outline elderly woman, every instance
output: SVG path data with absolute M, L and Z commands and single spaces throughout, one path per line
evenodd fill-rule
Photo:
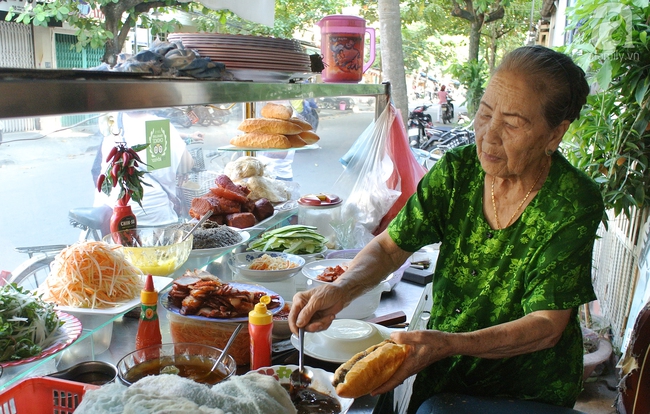
M 414 412 L 424 399 L 443 391 L 485 396 L 504 396 L 572 407 L 581 389 L 583 344 L 577 313 L 578 306 L 595 299 L 590 276 L 593 241 L 605 208 L 598 187 L 590 178 L 569 164 L 557 149 L 570 123 L 578 117 L 589 90 L 583 71 L 566 56 L 539 46 L 518 48 L 506 56 L 490 80 L 475 118 L 476 144 L 450 150 L 422 179 L 415 194 L 388 227 L 358 254 L 345 274 L 334 283 L 295 295 L 289 320 L 292 330 L 302 327 L 311 332 L 326 329 L 341 309 L 399 267 L 411 254 L 426 245 L 441 242 L 433 283 L 433 305 L 427 330 L 392 333 L 392 340 L 409 346 L 407 359 L 393 377 L 372 394 L 387 392 L 417 373 L 409 410 Z

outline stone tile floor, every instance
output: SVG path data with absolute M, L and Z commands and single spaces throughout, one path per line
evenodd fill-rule
M 585 382 L 583 391 L 579 396 L 574 409 L 589 414 L 616 414 L 617 412 L 613 405 L 617 394 L 617 386 L 620 379 L 620 375 L 615 367 L 616 364 L 612 357 L 610 360 L 598 367 L 589 379 Z

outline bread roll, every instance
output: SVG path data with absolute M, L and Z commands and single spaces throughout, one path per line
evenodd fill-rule
M 313 126 L 309 123 L 308 122 L 297 117 L 293 117 L 289 119 L 289 121 L 296 124 L 301 127 L 302 131 L 308 131 L 313 129 Z
M 303 131 L 299 126 L 289 121 L 277 119 L 255 118 L 245 119 L 239 126 L 238 129 L 244 132 L 261 132 L 265 133 L 286 135 L 293 134 L 298 134 Z
M 270 118 L 277 119 L 286 120 L 290 119 L 293 113 L 292 109 L 280 104 L 271 103 L 267 103 L 266 105 L 262 107 L 261 111 L 261 115 L 265 118 Z
M 274 148 L 283 149 L 290 148 L 291 144 L 289 140 L 286 136 L 278 134 L 273 134 L 254 132 L 249 133 L 237 136 L 232 139 L 229 143 L 237 147 L 248 148 Z
M 303 147 L 307 145 L 305 141 L 299 136 L 301 135 L 286 135 L 286 136 L 289 140 L 291 144 L 292 148 L 298 148 Z
M 303 131 L 299 133 L 300 137 L 309 145 L 314 144 L 320 140 L 318 139 L 320 139 L 318 135 L 312 131 Z
M 367 394 L 379 387 L 391 378 L 406 358 L 407 351 L 404 345 L 397 344 L 390 340 L 386 340 L 378 344 L 373 346 L 357 354 L 337 369 L 334 375 L 333 385 L 338 395 L 344 398 L 357 398 Z

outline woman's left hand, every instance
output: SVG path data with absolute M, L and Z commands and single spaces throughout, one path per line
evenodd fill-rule
M 422 330 L 410 332 L 396 332 L 391 334 L 391 339 L 397 343 L 407 345 L 407 357 L 395 374 L 385 383 L 370 393 L 373 396 L 387 392 L 402 384 L 406 379 L 420 371 L 431 364 L 437 361 L 453 354 L 450 341 L 450 334 L 444 332 L 433 330 Z

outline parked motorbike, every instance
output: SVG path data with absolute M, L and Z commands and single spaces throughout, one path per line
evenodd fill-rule
M 229 109 L 222 108 L 211 105 L 207 105 L 205 106 L 191 106 L 187 108 L 188 116 L 192 119 L 192 123 L 198 124 L 204 126 L 216 125 L 217 126 L 222 125 L 228 122 L 230 117 L 230 113 Z
M 419 148 L 436 134 L 436 130 L 434 130 L 431 115 L 425 112 L 432 105 L 420 105 L 410 112 L 408 123 L 408 136 L 411 147 Z
M 172 107 L 161 109 L 153 112 L 156 116 L 167 119 L 175 126 L 179 126 L 185 128 L 189 128 L 193 124 L 192 120 L 184 110 L 178 108 Z
M 475 133 L 471 128 L 470 130 L 471 124 L 467 127 L 460 127 L 454 128 L 442 134 L 439 141 L 424 147 L 422 149 L 430 152 L 432 158 L 437 161 L 446 151 L 459 146 L 473 144 L 475 141 Z
M 447 99 L 447 103 L 441 105 L 441 116 L 443 123 L 443 124 L 450 123 L 453 121 L 454 115 L 454 111 L 453 98 L 451 98 L 448 94 Z

